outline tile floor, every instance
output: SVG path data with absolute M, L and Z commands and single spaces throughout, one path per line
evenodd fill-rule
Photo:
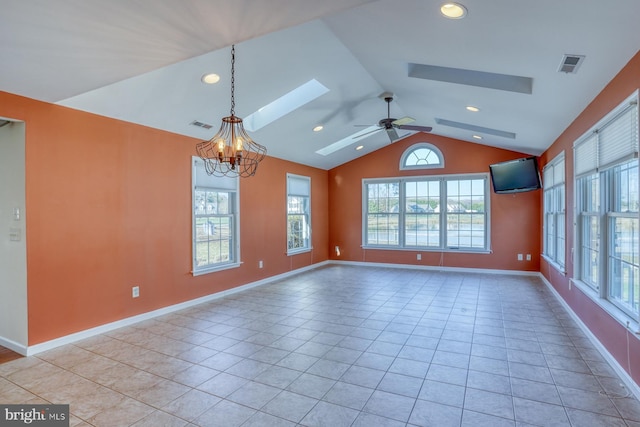
M 73 426 L 332 426 L 476 426 L 640 426 L 640 403 L 622 386 L 619 378 L 539 279 L 533 277 L 454 273 L 332 265 L 33 356 L 0 365 L 0 403 L 69 403 Z
M 0 346 L 0 364 L 13 360 L 23 357 L 21 355 L 7 348 Z

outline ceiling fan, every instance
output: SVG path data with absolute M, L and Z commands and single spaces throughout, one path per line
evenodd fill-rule
M 432 127 L 426 126 L 408 125 L 416 120 L 408 116 L 399 119 L 391 118 L 390 113 L 390 104 L 393 100 L 393 93 L 385 92 L 379 96 L 387 103 L 387 110 L 388 114 L 386 118 L 381 119 L 377 124 L 378 128 L 369 132 L 355 136 L 354 139 L 359 138 L 383 130 L 385 130 L 391 142 L 393 142 L 400 138 L 396 130 L 397 129 L 415 131 L 428 132 L 432 131 Z

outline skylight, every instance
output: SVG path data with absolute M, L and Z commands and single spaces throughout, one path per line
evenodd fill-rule
M 375 130 L 380 129 L 378 125 L 374 125 L 363 129 L 351 135 L 336 142 L 321 149 L 316 151 L 316 153 L 325 156 L 329 155 L 356 142 L 357 138 L 367 133 L 371 132 Z
M 282 117 L 323 95 L 330 90 L 314 79 L 307 82 L 270 103 L 243 119 L 244 127 L 251 132 L 256 131 Z

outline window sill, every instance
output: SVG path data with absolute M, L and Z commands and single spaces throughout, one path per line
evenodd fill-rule
M 220 266 L 212 267 L 195 271 L 191 271 L 191 273 L 194 277 L 211 273 L 213 273 L 226 270 L 241 267 L 239 266 L 243 263 L 239 262 L 241 263 L 235 263 L 225 264 Z
M 564 276 L 566 276 L 566 272 L 565 268 L 556 262 L 554 260 L 543 254 L 542 253 L 542 258 L 551 266 L 560 273 Z
M 303 249 L 299 249 L 288 251 L 287 252 L 287 256 L 291 256 L 300 254 L 305 253 L 311 252 L 313 248 L 301 248 Z
M 397 247 L 375 246 L 364 246 L 363 244 L 362 249 L 369 250 L 380 250 L 401 251 L 420 252 L 451 253 L 462 253 L 485 254 L 489 254 L 492 252 L 490 250 L 480 249 L 477 250 L 469 248 L 456 249 L 454 248 L 439 248 L 417 247 L 410 248 L 408 247 L 401 248 Z
M 601 308 L 621 325 L 631 331 L 633 335 L 640 339 L 637 335 L 640 334 L 640 324 L 638 323 L 638 319 L 635 319 L 606 299 L 600 297 L 597 290 L 593 289 L 592 287 L 581 281 L 576 279 L 570 279 L 570 284 L 572 284 L 582 292 L 586 296 Z

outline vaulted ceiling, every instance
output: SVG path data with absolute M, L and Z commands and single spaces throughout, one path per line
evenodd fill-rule
M 0 90 L 205 140 L 211 138 L 230 109 L 230 45 L 236 44 L 235 113 L 246 120 L 254 113 L 272 108 L 269 104 L 302 86 L 320 88 L 309 101 L 293 97 L 298 107 L 250 133 L 254 139 L 267 147 L 269 155 L 327 170 L 392 143 L 383 130 L 352 138 L 387 116 L 387 105 L 379 96 L 386 91 L 395 94 L 390 107 L 393 118 L 412 117 L 415 125 L 432 126 L 434 134 L 540 155 L 604 87 L 640 48 L 640 0 L 569 0 L 460 0 L 468 11 L 463 19 L 447 19 L 439 12 L 443 1 L 431 0 L 55 0 L 0 0 Z M 584 57 L 575 74 L 559 71 L 564 54 Z M 217 72 L 221 81 L 210 86 L 201 82 L 202 75 Z M 211 125 L 211 129 L 195 126 L 193 121 Z M 466 106 L 476 106 L 480 111 L 467 111 Z M 401 138 L 411 133 L 398 130 Z M 259 127 L 251 118 L 250 127 Z M 323 131 L 312 131 L 319 124 Z

